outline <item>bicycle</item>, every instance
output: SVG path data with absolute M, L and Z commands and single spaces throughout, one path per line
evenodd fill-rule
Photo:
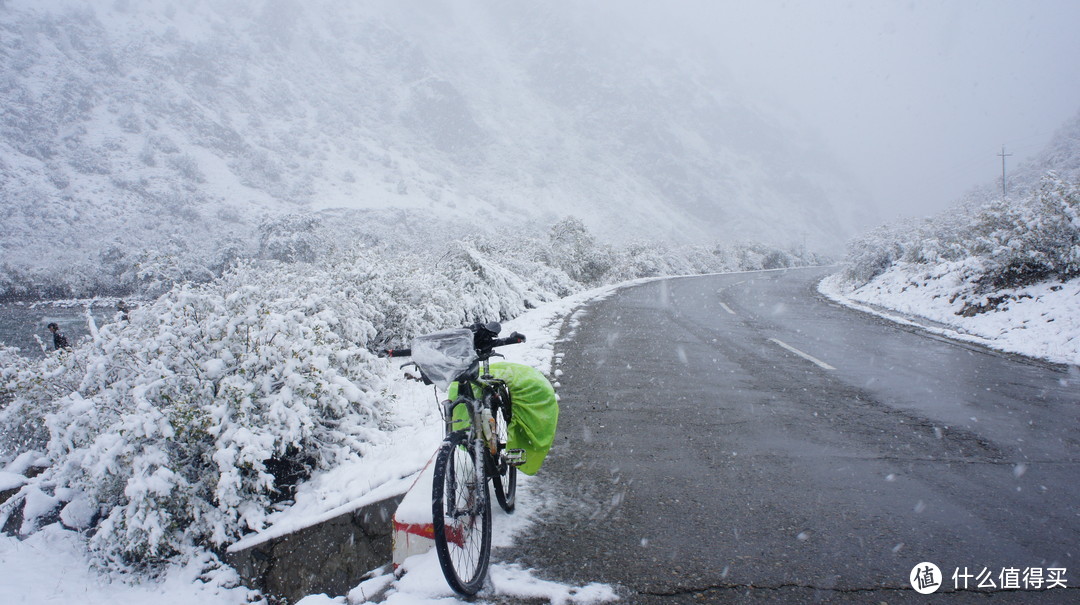
M 434 539 L 441 569 L 450 587 L 463 596 L 474 596 L 484 584 L 490 559 L 492 523 L 488 484 L 491 480 L 499 504 L 508 514 L 515 509 L 517 467 L 524 462 L 524 450 L 507 448 L 507 428 L 512 417 L 511 398 L 505 382 L 490 375 L 489 360 L 497 347 L 524 342 L 525 336 L 515 332 L 503 339 L 496 338 L 502 327 L 497 322 L 433 333 L 415 338 L 411 348 L 384 350 L 386 357 L 413 357 L 411 364 L 420 371 L 420 377 L 405 374 L 410 378 L 422 381 L 448 393 L 448 398 L 441 401 L 440 407 L 444 423 L 444 438 L 436 455 L 433 472 L 432 504 Z

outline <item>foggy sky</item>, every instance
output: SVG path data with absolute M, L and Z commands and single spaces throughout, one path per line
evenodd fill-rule
M 1004 143 L 1011 167 L 1040 151 L 1060 125 L 1080 111 L 1080 2 L 1074 0 L 876 0 L 872 1 L 684 0 L 662 3 L 638 0 L 609 4 L 598 16 L 639 28 L 648 36 L 708 47 L 716 55 L 747 97 L 768 96 L 801 116 L 882 207 L 882 217 L 923 216 L 945 209 L 971 188 L 1001 178 L 1001 160 L 997 155 Z

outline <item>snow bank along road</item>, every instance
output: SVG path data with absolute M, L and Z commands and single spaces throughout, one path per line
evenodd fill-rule
M 581 324 L 562 342 L 560 435 L 536 488 L 561 505 L 543 514 L 517 549 L 526 565 L 543 568 L 557 581 L 614 583 L 630 604 L 708 600 L 899 602 L 918 597 L 907 580 L 915 564 L 929 560 L 945 573 L 941 593 L 954 591 L 953 571 L 970 572 L 969 591 L 950 595 L 955 602 L 982 601 L 975 576 L 987 569 L 999 587 L 1003 569 L 1066 568 L 1067 588 L 1027 590 L 1012 596 L 1028 602 L 1062 602 L 1080 598 L 1080 438 L 1077 434 L 1080 384 L 1063 369 L 929 336 L 825 301 L 814 290 L 823 269 L 668 279 L 625 289 L 584 308 Z

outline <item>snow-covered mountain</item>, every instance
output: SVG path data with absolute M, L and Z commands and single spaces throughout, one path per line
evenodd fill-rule
M 117 272 L 146 250 L 190 257 L 207 266 L 252 249 L 257 227 L 264 219 L 293 212 L 335 209 L 400 210 L 415 220 L 544 223 L 573 214 L 605 237 L 706 241 L 749 239 L 824 248 L 873 219 L 864 199 L 810 137 L 778 112 L 749 103 L 706 60 L 613 30 L 599 29 L 575 2 L 353 2 L 346 0 L 129 1 L 5 0 L 0 11 L 0 258 L 8 274 L 59 271 L 85 273 L 92 282 L 102 267 Z M 366 212 L 336 213 L 332 220 L 362 221 Z

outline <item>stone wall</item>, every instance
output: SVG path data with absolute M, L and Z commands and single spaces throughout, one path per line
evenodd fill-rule
M 249 587 L 261 590 L 273 603 L 295 603 L 307 595 L 324 593 L 330 596 L 343 596 L 360 583 L 365 573 L 390 563 L 392 556 L 392 517 L 402 497 L 398 496 L 366 506 L 316 525 L 224 556 L 225 560 L 236 569 Z

